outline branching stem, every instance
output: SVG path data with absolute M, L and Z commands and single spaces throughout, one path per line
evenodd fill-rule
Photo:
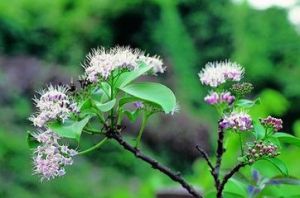
M 224 176 L 223 180 L 219 185 L 217 191 L 217 198 L 222 198 L 222 193 L 224 189 L 225 185 L 232 176 L 240 170 L 240 168 L 244 167 L 248 164 L 246 163 L 242 162 L 237 165 L 229 172 Z
M 176 173 L 167 167 L 159 163 L 159 162 L 144 154 L 138 149 L 132 146 L 125 141 L 123 139 L 119 133 L 115 132 L 109 132 L 107 135 L 108 137 L 113 139 L 117 141 L 124 149 L 130 152 L 136 156 L 138 158 L 151 165 L 152 167 L 153 168 L 158 170 L 169 177 L 169 178 L 178 183 L 192 195 L 193 197 L 198 198 L 202 198 L 202 196 L 189 184 L 184 180 L 180 174 L 181 173 Z
M 225 186 L 229 179 L 237 172 L 243 167 L 247 165 L 247 163 L 242 162 L 237 165 L 228 173 L 223 177 L 223 179 L 220 178 L 220 169 L 223 155 L 225 151 L 224 144 L 224 131 L 223 129 L 220 125 L 218 128 L 218 141 L 216 157 L 217 156 L 216 164 L 214 167 L 211 162 L 212 161 L 210 161 L 207 153 L 198 145 L 196 147 L 197 149 L 206 161 L 210 169 L 211 175 L 213 176 L 215 183 L 215 185 L 217 192 L 216 198 L 223 198 L 222 194 Z M 242 144 L 242 139 L 240 139 L 240 140 Z

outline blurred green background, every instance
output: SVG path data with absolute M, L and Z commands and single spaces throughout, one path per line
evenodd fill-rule
M 206 91 L 200 84 L 197 74 L 208 61 L 231 59 L 246 67 L 246 80 L 255 84 L 255 91 L 251 97 L 261 97 L 262 105 L 256 107 L 251 113 L 255 117 L 270 115 L 283 117 L 285 131 L 300 137 L 300 37 L 299 32 L 300 2 L 296 0 L 268 1 L 270 5 L 262 7 L 254 3 L 267 1 L 251 0 L 252 4 L 246 1 L 212 0 L 10 0 L 0 2 L 0 198 L 33 198 L 37 197 L 50 198 L 80 198 L 84 197 L 119 198 L 154 198 L 157 191 L 166 188 L 178 188 L 170 180 L 136 159 L 114 143 L 103 146 L 99 152 L 76 158 L 75 164 L 67 169 L 67 176 L 48 182 L 41 183 L 38 177 L 32 175 L 31 153 L 26 142 L 26 130 L 34 130 L 27 118 L 33 111 L 32 98 L 36 90 L 50 83 L 67 82 L 83 72 L 81 65 L 90 49 L 99 46 L 111 47 L 117 45 L 128 45 L 142 49 L 151 54 L 160 54 L 168 68 L 165 74 L 155 79 L 163 82 L 172 88 L 178 98 L 182 110 L 177 115 L 152 118 L 145 134 L 143 147 L 146 152 L 173 168 L 182 172 L 191 181 L 201 189 L 208 190 L 213 184 L 205 165 L 194 150 L 194 146 L 198 143 L 212 153 L 215 146 L 213 145 L 216 113 L 202 101 Z M 299 158 L 300 148 L 286 147 L 281 158 L 286 161 L 292 175 L 300 177 Z M 229 143 L 230 148 L 226 154 L 227 160 L 223 166 L 228 167 L 236 162 L 234 136 Z M 282 186 L 281 188 L 265 189 L 269 193 L 278 194 L 297 193 L 299 187 Z M 97 140 L 87 139 L 81 143 L 83 147 L 94 144 Z M 280 173 L 270 167 L 266 174 L 275 175 Z M 134 133 L 136 126 L 132 125 L 128 129 Z M 249 175 L 251 169 L 245 168 L 244 174 Z

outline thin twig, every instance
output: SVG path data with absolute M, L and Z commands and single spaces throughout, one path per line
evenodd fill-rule
M 139 149 L 135 148 L 125 141 L 123 139 L 119 133 L 117 132 L 108 132 L 107 135 L 108 138 L 111 138 L 115 140 L 121 145 L 122 145 L 124 149 L 132 153 L 138 158 L 151 165 L 152 167 L 153 168 L 158 170 L 166 175 L 171 179 L 176 182 L 180 183 L 182 187 L 186 189 L 193 197 L 198 198 L 202 198 L 202 196 L 189 184 L 182 178 L 180 174 L 174 172 L 167 167 L 161 164 L 157 161 L 142 153 Z
M 200 153 L 202 156 L 206 161 L 211 170 L 215 169 L 214 168 L 210 160 L 209 159 L 208 155 L 205 150 L 204 150 L 198 145 L 197 144 L 196 148 Z
M 216 188 L 217 189 L 219 185 L 219 180 L 214 167 L 209 159 L 208 155 L 205 150 L 204 150 L 198 145 L 197 144 L 196 148 L 200 153 L 206 161 L 207 163 L 210 168 L 210 172 L 214 179 Z
M 217 198 L 222 198 L 222 193 L 224 189 L 225 185 L 232 176 L 240 170 L 240 168 L 244 167 L 248 164 L 247 163 L 242 162 L 238 164 L 233 168 L 233 169 L 224 176 L 223 180 L 220 184 L 217 190 Z

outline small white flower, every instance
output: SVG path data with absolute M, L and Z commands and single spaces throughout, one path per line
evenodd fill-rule
M 98 76 L 103 77 L 101 78 L 107 79 L 111 74 L 113 70 L 118 69 L 124 69 L 133 70 L 137 68 L 138 66 L 138 57 L 139 57 L 141 53 L 140 51 L 136 49 L 132 49 L 128 47 L 117 47 L 107 50 L 104 49 L 106 48 L 100 48 L 92 50 L 92 51 L 87 57 L 87 62 L 85 67 L 85 71 L 87 75 L 88 80 L 92 82 L 96 82 L 98 80 Z
M 240 81 L 242 78 L 244 73 L 244 69 L 238 64 L 233 62 L 227 61 L 223 61 L 225 62 L 211 62 L 207 63 L 205 67 L 199 74 L 200 80 L 202 84 L 211 86 L 212 87 L 216 87 L 224 83 L 228 80 L 236 81 Z
M 143 56 L 139 59 L 142 61 L 147 65 L 151 66 L 152 68 L 153 73 L 155 74 L 160 73 L 164 73 L 164 72 L 166 69 L 166 67 L 164 66 L 162 61 L 159 56 L 152 56 L 154 57 L 147 56 Z
M 41 144 L 34 151 L 33 163 L 34 165 L 34 174 L 37 174 L 41 176 L 41 180 L 49 180 L 59 176 L 63 176 L 65 173 L 65 166 L 74 164 L 72 157 L 78 153 L 75 150 L 71 149 L 64 145 L 60 145 L 57 141 L 61 138 L 57 134 L 49 130 L 46 131 L 39 131 L 39 133 L 33 135 Z
M 38 113 L 34 116 L 32 116 L 28 119 L 33 122 L 34 126 L 42 127 L 50 120 L 56 119 L 58 118 L 63 120 L 63 121 L 67 119 L 70 115 L 70 113 L 74 113 L 78 112 L 77 105 L 75 102 L 72 102 L 65 92 L 67 92 L 67 88 L 62 86 L 59 86 L 55 87 L 51 85 L 46 89 L 48 90 L 43 90 L 40 94 L 40 98 L 35 98 L 34 100 L 38 109 Z
M 154 56 L 144 55 L 144 53 L 138 49 L 132 49 L 129 47 L 115 47 L 107 50 L 104 48 L 100 48 L 92 50 L 92 52 L 87 55 L 87 61 L 84 67 L 86 75 L 88 80 L 92 82 L 97 82 L 99 78 L 107 79 L 111 75 L 114 70 L 122 70 L 122 69 L 131 71 L 137 69 L 142 61 L 143 62 L 148 65 L 152 67 L 153 74 L 159 73 L 163 73 L 165 70 L 162 60 L 158 56 Z

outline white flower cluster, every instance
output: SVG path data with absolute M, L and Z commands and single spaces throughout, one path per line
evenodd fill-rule
M 155 74 L 160 73 L 164 73 L 164 72 L 166 68 L 167 67 L 163 66 L 163 63 L 159 56 L 154 56 L 152 57 L 148 55 L 146 56 L 141 56 L 140 59 L 142 61 L 147 65 L 150 65 L 152 68 L 153 73 Z
M 49 86 L 47 90 L 42 91 L 40 94 L 40 98 L 35 98 L 34 100 L 39 111 L 38 111 L 37 115 L 33 116 L 32 115 L 29 119 L 33 122 L 34 126 L 41 127 L 42 127 L 50 120 L 59 118 L 63 120 L 63 121 L 68 118 L 71 112 L 78 112 L 77 106 L 75 102 L 72 102 L 66 94 L 68 88 L 60 86 L 55 87 L 53 86 Z
M 89 81 L 93 82 L 97 82 L 99 77 L 106 79 L 109 77 L 114 70 L 121 69 L 133 70 L 138 68 L 141 61 L 151 66 L 152 66 L 154 74 L 158 72 L 164 73 L 164 69 L 162 61 L 156 56 L 152 57 L 148 56 L 145 56 L 143 52 L 137 49 L 132 49 L 128 47 L 117 47 L 107 50 L 103 48 L 94 49 L 87 57 L 87 62 L 85 68 L 85 72 Z
M 202 84 L 207 85 L 212 87 L 216 87 L 224 83 L 228 80 L 236 81 L 240 81 L 243 78 L 244 70 L 239 64 L 228 61 L 223 61 L 225 62 L 211 62 L 207 63 L 205 67 L 199 74 L 200 80 Z
M 35 150 L 33 159 L 34 163 L 34 173 L 40 175 L 42 180 L 49 180 L 59 176 L 63 176 L 65 173 L 65 166 L 73 164 L 73 156 L 77 155 L 77 151 L 68 148 L 67 146 L 58 144 L 58 140 L 61 138 L 56 134 L 49 130 L 48 130 L 34 135 L 34 136 L 40 144 Z
M 229 115 L 225 115 L 220 123 L 220 125 L 221 127 L 226 129 L 229 128 L 236 130 L 245 131 L 249 130 L 253 128 L 252 119 L 249 114 L 248 114 L 244 112 L 233 112 Z

